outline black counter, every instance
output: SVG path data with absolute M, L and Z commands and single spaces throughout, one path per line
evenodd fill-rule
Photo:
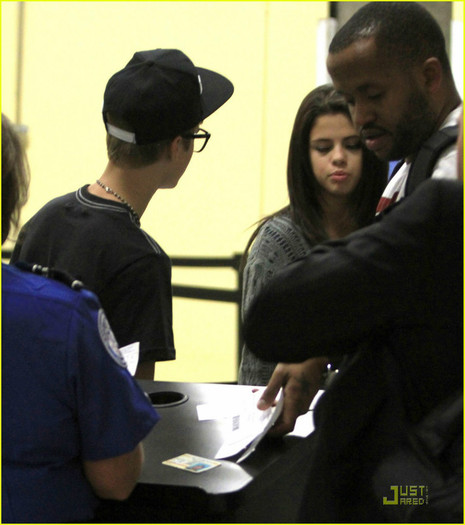
M 221 466 L 198 474 L 163 465 L 162 462 L 185 453 L 213 459 L 224 439 L 224 427 L 218 420 L 198 421 L 197 405 L 220 402 L 229 398 L 249 386 L 214 384 L 138 381 L 147 394 L 162 392 L 176 392 L 186 400 L 177 404 L 157 406 L 161 419 L 144 441 L 145 461 L 139 483 L 129 500 L 123 503 L 108 503 L 103 506 L 100 521 L 128 523 L 147 522 L 191 523 L 234 522 L 263 523 L 291 523 L 297 521 L 298 509 L 303 492 L 307 472 L 308 458 L 312 444 L 311 437 L 286 436 L 280 439 L 265 438 L 253 454 L 240 464 L 235 463 L 236 457 L 221 461 Z

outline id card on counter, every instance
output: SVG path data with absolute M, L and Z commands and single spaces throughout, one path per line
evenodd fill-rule
M 200 473 L 212 469 L 221 465 L 220 462 L 187 453 L 168 460 L 162 462 L 162 464 L 195 473 Z

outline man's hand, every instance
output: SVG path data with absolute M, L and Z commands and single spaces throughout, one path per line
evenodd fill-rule
M 322 375 L 325 370 L 328 363 L 328 359 L 324 357 L 319 358 L 312 358 L 299 364 L 289 364 L 279 363 L 276 367 L 257 405 L 259 409 L 264 410 L 273 405 L 280 388 L 283 387 L 284 403 L 282 412 L 275 424 L 270 430 L 268 434 L 274 436 L 280 436 L 292 431 L 294 428 L 296 420 L 299 416 L 306 413 L 314 397 L 320 388 Z

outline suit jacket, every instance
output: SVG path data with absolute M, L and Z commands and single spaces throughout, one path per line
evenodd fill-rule
M 260 358 L 277 361 L 298 362 L 314 356 L 351 354 L 359 350 L 360 345 L 375 340 L 375 345 L 388 346 L 397 360 L 410 401 L 409 412 L 417 420 L 462 384 L 463 296 L 463 184 L 457 181 L 430 179 L 421 185 L 413 194 L 385 212 L 376 223 L 358 231 L 341 240 L 325 243 L 313 249 L 308 256 L 288 266 L 265 287 L 250 307 L 244 321 L 244 337 L 249 348 Z M 372 345 L 373 358 L 376 362 L 377 347 Z
M 385 212 L 376 223 L 341 240 L 316 247 L 307 257 L 287 267 L 268 284 L 249 309 L 244 328 L 246 343 L 259 357 L 291 362 L 301 361 L 313 356 L 347 354 L 348 361 L 322 397 L 315 410 L 315 431 L 309 438 L 312 456 L 306 496 L 302 502 L 301 521 L 326 523 L 423 522 L 462 522 L 463 420 L 462 398 L 463 342 L 463 188 L 460 182 L 431 179 L 423 184 L 409 197 Z M 430 437 L 422 441 L 426 429 Z

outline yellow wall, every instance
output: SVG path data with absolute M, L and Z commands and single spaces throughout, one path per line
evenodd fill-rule
M 316 29 L 318 20 L 327 16 L 328 2 L 24 2 L 25 14 L 24 60 L 21 120 L 29 129 L 28 153 L 32 172 L 30 199 L 23 212 L 24 221 L 51 198 L 71 191 L 98 178 L 106 163 L 105 134 L 100 113 L 104 88 L 109 77 L 127 62 L 135 51 L 160 47 L 182 49 L 197 65 L 220 71 L 234 82 L 236 92 L 228 103 L 205 121 L 204 127 L 213 134 L 206 150 L 195 157 L 176 189 L 157 193 L 143 217 L 142 225 L 163 247 L 169 255 L 229 256 L 242 250 L 251 232 L 250 226 L 262 216 L 282 206 L 287 200 L 285 168 L 289 136 L 296 111 L 304 95 L 316 85 Z M 236 377 L 236 308 L 231 304 L 174 298 L 174 327 L 178 360 L 157 365 L 157 379 L 193 381 L 234 381 Z M 16 63 L 18 2 L 2 2 L 2 110 L 14 120 L 16 112 Z M 235 285 L 233 270 L 173 270 L 173 282 L 231 288 Z
M 455 21 L 459 21 L 463 22 L 463 0 L 455 0 L 457 1 L 453 1 L 452 8 L 452 19 Z

